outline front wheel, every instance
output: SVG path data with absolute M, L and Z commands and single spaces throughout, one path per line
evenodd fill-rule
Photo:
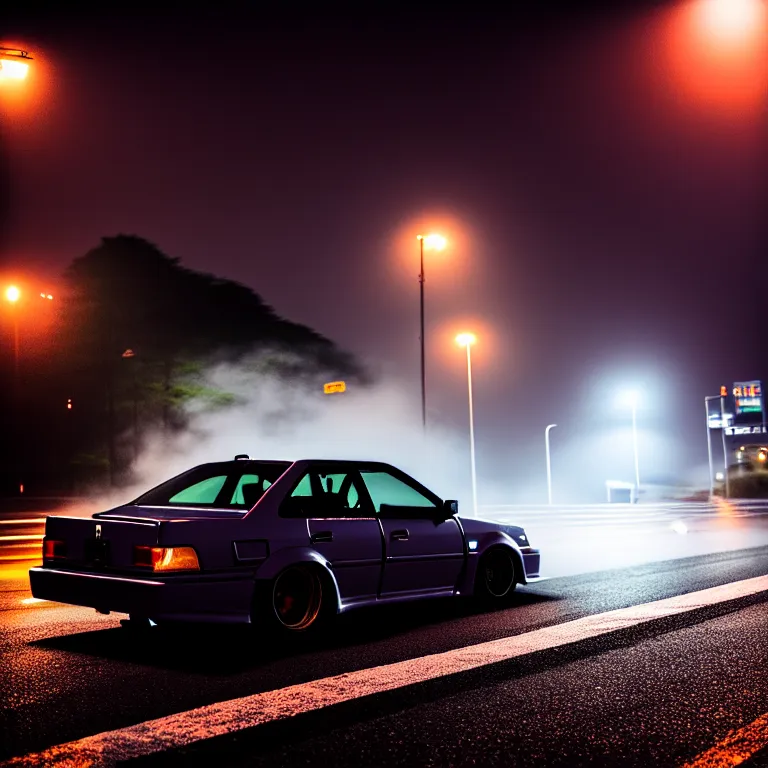
M 511 551 L 504 547 L 497 547 L 490 550 L 483 555 L 478 566 L 475 585 L 475 594 L 480 598 L 490 602 L 499 603 L 506 599 L 514 592 L 516 585 L 516 573 L 514 557 Z
M 303 565 L 295 565 L 287 568 L 279 574 L 273 583 L 271 594 L 271 607 L 278 624 L 286 632 L 305 632 L 319 624 L 324 605 L 322 580 L 316 569 Z

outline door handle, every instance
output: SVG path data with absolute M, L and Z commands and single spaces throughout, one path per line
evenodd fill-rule
M 333 531 L 321 531 L 311 535 L 309 540 L 313 543 L 333 542 Z
M 391 540 L 396 541 L 407 541 L 409 538 L 409 531 L 406 529 L 402 529 L 400 530 L 396 530 L 391 533 Z

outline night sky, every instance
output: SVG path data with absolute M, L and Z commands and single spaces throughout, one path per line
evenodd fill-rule
M 62 270 L 107 234 L 141 234 L 187 265 L 249 284 L 284 316 L 308 324 L 411 387 L 418 408 L 418 233 L 436 230 L 450 239 L 449 249 L 427 256 L 429 403 L 432 417 L 464 429 L 466 422 L 464 357 L 451 341 L 457 331 L 472 328 L 480 338 L 474 351 L 477 440 L 485 464 L 516 474 L 541 465 L 545 424 L 559 423 L 561 446 L 628 419 L 615 400 L 623 386 L 643 390 L 640 420 L 656 436 L 672 435 L 685 450 L 684 464 L 705 461 L 703 398 L 738 379 L 767 378 L 764 339 L 768 213 L 768 8 L 758 0 L 746 1 L 739 14 L 716 15 L 717 0 L 675 3 L 527 3 L 544 8 L 515 12 L 416 12 L 278 13 L 249 2 L 143 13 L 139 5 L 99 14 L 71 11 L 53 17 L 29 9 L 0 28 L 3 40 L 30 49 L 37 65 L 22 89 L 0 93 L 4 195 L 0 275 L 42 283 L 54 293 Z

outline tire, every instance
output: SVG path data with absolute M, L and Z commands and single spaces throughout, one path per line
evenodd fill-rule
M 514 554 L 508 547 L 494 547 L 483 554 L 478 566 L 475 582 L 475 593 L 477 597 L 486 602 L 498 604 L 508 600 L 516 588 L 516 566 Z
M 273 580 L 269 594 L 269 607 L 274 623 L 281 632 L 289 634 L 297 634 L 306 633 L 317 628 L 324 617 L 327 600 L 324 597 L 324 586 L 322 577 L 317 568 L 302 564 L 288 566 Z

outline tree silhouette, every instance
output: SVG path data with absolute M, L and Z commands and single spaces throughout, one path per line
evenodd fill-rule
M 64 273 L 69 289 L 62 308 L 56 377 L 65 380 L 77 404 L 79 460 L 96 468 L 107 466 L 111 482 L 116 482 L 137 452 L 140 430 L 159 425 L 168 431 L 184 426 L 184 405 L 195 399 L 211 407 L 223 407 L 232 402 L 231 394 L 213 390 L 205 384 L 203 372 L 213 363 L 242 361 L 255 351 L 274 353 L 263 357 L 271 375 L 298 378 L 320 387 L 323 381 L 339 377 L 365 384 L 368 377 L 356 359 L 310 328 L 283 319 L 251 289 L 236 282 L 188 269 L 146 240 L 136 236 L 103 237 L 100 245 L 74 261 Z M 132 434 L 127 445 L 118 435 Z

